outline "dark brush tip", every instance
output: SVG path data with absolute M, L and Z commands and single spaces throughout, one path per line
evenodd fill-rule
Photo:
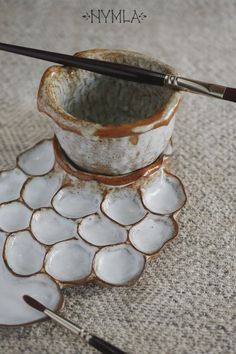
M 236 88 L 233 88 L 227 87 L 224 93 L 223 98 L 224 100 L 233 101 L 231 102 L 236 102 Z
M 28 305 L 41 312 L 45 312 L 43 311 L 47 308 L 46 307 L 35 299 L 28 295 L 24 295 L 23 298 L 24 300 Z

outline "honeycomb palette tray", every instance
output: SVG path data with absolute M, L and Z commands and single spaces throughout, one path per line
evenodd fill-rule
M 0 325 L 11 326 L 27 324 L 44 319 L 45 315 L 31 308 L 21 299 L 24 294 L 31 295 L 53 310 L 59 310 L 63 305 L 62 289 L 67 286 L 73 286 L 95 281 L 105 285 L 116 286 L 131 286 L 142 274 L 147 260 L 158 253 L 165 244 L 177 236 L 178 230 L 176 215 L 186 202 L 186 195 L 181 181 L 163 166 L 150 176 L 140 178 L 134 183 L 123 186 L 112 186 L 93 181 L 80 180 L 64 171 L 56 161 L 52 139 L 41 142 L 18 156 L 15 169 L 0 172 Z

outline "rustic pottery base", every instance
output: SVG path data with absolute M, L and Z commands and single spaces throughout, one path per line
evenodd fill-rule
M 26 305 L 22 299 L 23 294 L 28 294 L 36 298 L 50 308 L 54 310 L 60 309 L 63 304 L 62 288 L 93 281 L 112 286 L 127 286 L 133 284 L 142 274 L 147 260 L 158 253 L 165 244 L 177 236 L 178 230 L 176 215 L 186 202 L 184 187 L 179 179 L 168 171 L 165 154 L 147 169 L 127 175 L 112 177 L 92 174 L 77 170 L 66 160 L 55 139 L 53 149 L 53 140 L 44 140 L 17 157 L 17 167 L 0 173 L 0 253 L 0 325 L 18 325 L 27 324 L 44 319 L 44 315 Z

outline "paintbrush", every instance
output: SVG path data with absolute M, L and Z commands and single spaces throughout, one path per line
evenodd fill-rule
M 125 352 L 116 347 L 104 340 L 98 337 L 88 333 L 86 330 L 76 325 L 60 316 L 46 307 L 41 303 L 35 299 L 28 295 L 24 295 L 23 298 L 26 303 L 33 308 L 43 313 L 49 317 L 65 327 L 85 340 L 85 342 L 98 350 L 102 353 L 107 354 L 125 354 Z
M 120 63 L 116 63 L 95 59 L 78 57 L 74 56 L 46 51 L 30 48 L 8 44 L 0 43 L 0 50 L 48 61 L 61 64 L 66 66 L 70 66 L 122 79 L 142 83 L 160 86 L 165 86 L 180 90 L 201 94 L 234 102 L 236 102 L 236 88 L 232 88 L 224 86 L 186 78 L 169 74 L 162 73 Z

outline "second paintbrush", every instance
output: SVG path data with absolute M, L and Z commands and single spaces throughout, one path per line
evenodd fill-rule
M 125 352 L 116 347 L 104 340 L 96 336 L 90 334 L 85 330 L 69 321 L 63 318 L 47 308 L 41 303 L 35 299 L 30 296 L 24 294 L 23 298 L 26 303 L 33 308 L 39 311 L 44 313 L 47 316 L 54 320 L 74 333 L 78 335 L 85 340 L 88 344 L 92 346 L 98 350 L 102 353 L 107 354 L 125 354 Z

